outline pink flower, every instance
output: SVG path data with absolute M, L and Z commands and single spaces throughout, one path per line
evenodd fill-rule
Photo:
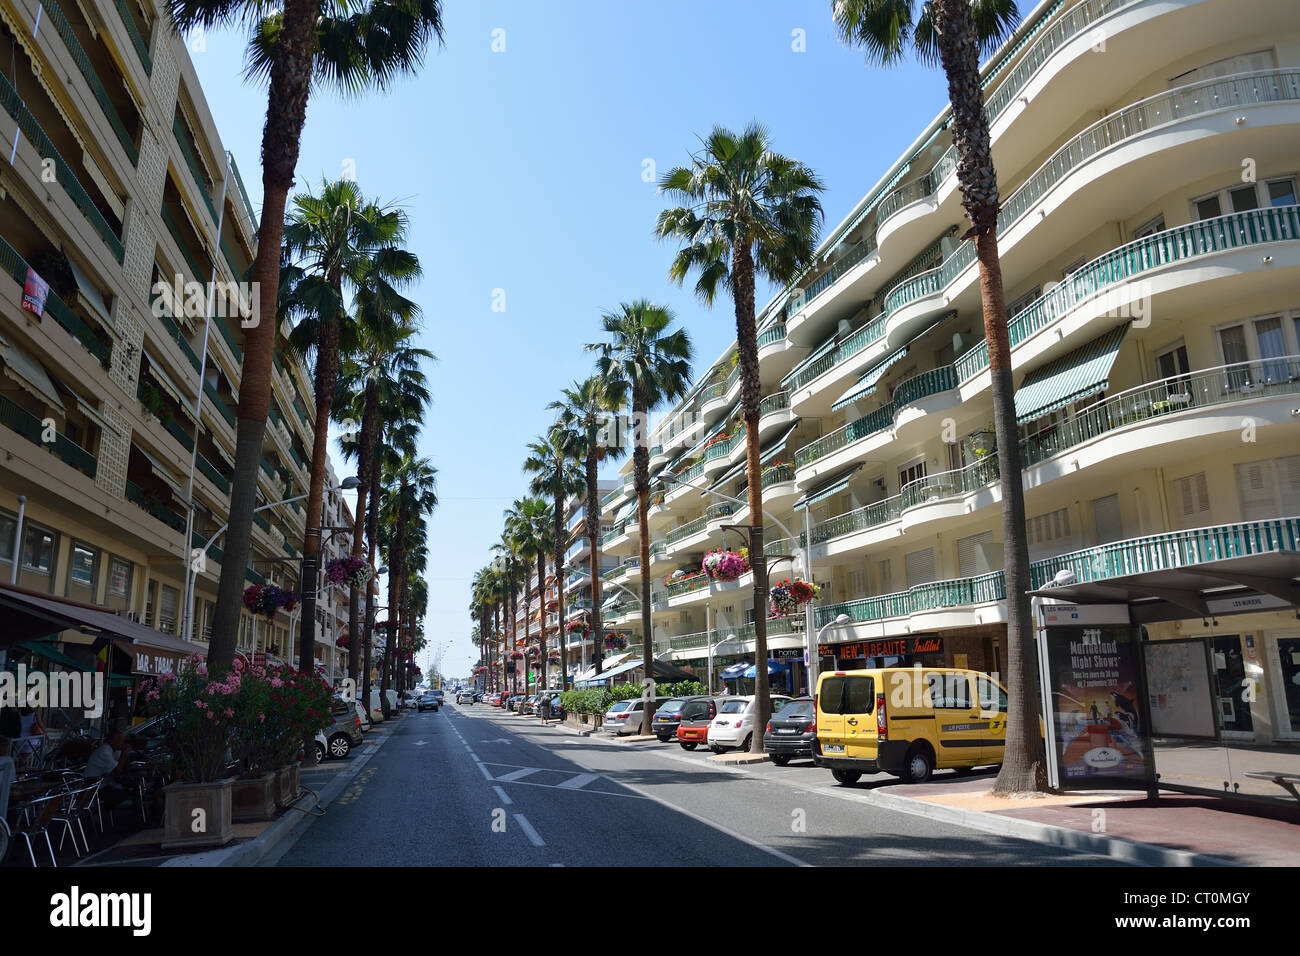
M 233 717 L 234 713 L 231 708 L 224 708 L 223 714 L 227 717 Z
M 194 700 L 195 706 L 201 710 L 207 706 L 205 702 L 201 700 Z
M 258 721 L 260 722 L 264 722 L 265 720 L 265 714 L 263 713 L 259 713 L 258 716 Z
M 207 667 L 205 663 L 199 663 L 196 669 L 197 674 L 201 676 L 207 676 L 208 672 Z
M 284 681 L 277 677 L 271 679 L 270 683 L 273 688 L 279 688 L 284 686 Z
M 241 658 L 236 657 L 233 662 L 233 668 L 236 673 L 242 671 L 244 667 L 244 664 Z

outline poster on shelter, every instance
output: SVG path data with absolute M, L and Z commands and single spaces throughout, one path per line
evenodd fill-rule
M 1151 778 L 1152 770 L 1148 760 L 1146 713 L 1141 691 L 1138 630 L 1124 626 L 1048 628 L 1047 641 L 1051 679 L 1052 711 L 1060 783 L 1067 788 L 1104 782 L 1125 781 L 1144 782 Z

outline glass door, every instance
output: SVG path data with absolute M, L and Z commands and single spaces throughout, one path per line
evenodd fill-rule
M 1277 652 L 1274 671 L 1279 722 L 1278 731 L 1280 736 L 1300 737 L 1300 636 L 1275 637 Z
M 1212 652 L 1218 687 L 1219 726 L 1223 733 L 1253 736 L 1253 722 L 1250 699 L 1254 696 L 1248 689 L 1254 686 L 1246 684 L 1245 664 L 1240 635 L 1218 635 L 1213 638 Z

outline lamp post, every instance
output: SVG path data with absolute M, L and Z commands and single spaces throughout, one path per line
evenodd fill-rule
M 735 640 L 735 634 L 730 634 L 724 637 L 715 643 L 712 643 L 707 636 L 706 631 L 706 641 L 709 645 L 708 662 L 708 691 L 711 696 L 713 692 L 713 664 L 714 652 L 718 647 Z
M 639 605 L 642 597 L 625 586 L 612 581 L 602 582 L 611 585 L 627 593 Z M 572 568 L 571 572 L 578 576 L 590 579 L 590 572 L 577 568 Z M 601 636 L 593 634 L 593 656 L 600 647 Z M 648 568 L 640 569 L 642 574 L 648 573 Z M 647 671 L 650 666 L 646 663 Z

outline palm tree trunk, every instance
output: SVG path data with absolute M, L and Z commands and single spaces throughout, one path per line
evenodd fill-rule
M 748 493 L 750 515 L 749 556 L 753 578 L 753 609 L 755 633 L 755 718 L 750 751 L 759 754 L 764 750 L 762 730 L 770 716 L 770 691 L 767 675 L 767 646 L 766 629 L 768 586 L 764 540 L 759 424 L 760 380 L 757 355 L 754 288 L 754 264 L 749 244 L 741 243 L 734 248 L 733 264 L 738 361 L 740 370 L 742 415 L 746 429 Z
M 603 647 L 601 609 L 601 591 L 599 543 L 599 512 L 597 466 L 595 447 L 595 429 L 588 429 L 589 448 L 585 464 L 587 488 L 586 515 L 586 529 L 589 542 L 589 569 L 592 606 L 589 619 L 592 630 L 593 648 L 593 658 L 596 675 L 603 672 Z
M 563 494 L 557 491 L 554 496 L 555 549 L 553 557 L 556 578 L 557 602 L 559 625 L 559 631 L 557 639 L 559 643 L 561 676 L 560 690 L 568 690 L 567 632 L 564 597 L 563 562 L 565 550 L 564 544 Z M 563 464 L 556 473 L 556 488 L 560 487 L 563 479 Z
M 370 706 L 370 686 L 372 667 L 372 651 L 373 633 L 376 617 L 376 597 L 377 583 L 373 578 L 366 586 L 366 618 L 364 634 L 365 644 L 365 654 L 363 678 L 364 705 L 368 710 Z M 367 537 L 369 545 L 368 562 L 372 569 L 376 566 L 377 552 L 378 505 L 380 477 L 380 468 L 373 461 L 369 482 L 370 488 L 367 505 Z M 380 429 L 376 424 L 376 441 L 380 437 L 378 433 Z
M 1046 766 L 1037 717 L 1039 696 L 1038 669 L 1027 590 L 1030 586 L 1021 465 L 1014 407 L 1014 387 L 1001 271 L 996 234 L 999 194 L 979 76 L 977 34 L 969 3 L 964 0 L 936 0 L 933 10 L 942 66 L 946 74 L 953 111 L 953 138 L 958 156 L 957 176 L 964 208 L 973 225 L 964 238 L 974 239 L 979 267 L 982 310 L 989 357 L 1006 557 L 1004 576 L 1008 607 L 1007 658 L 1008 721 L 1004 759 L 993 792 L 1000 794 L 1046 790 Z
M 513 656 L 518 650 L 518 630 L 517 611 L 518 595 L 512 571 L 508 578 L 509 594 L 510 653 L 511 660 L 515 660 Z M 519 664 L 516 660 L 515 665 L 513 687 L 514 691 L 518 692 Z
M 339 319 L 335 316 L 322 324 L 315 371 L 316 413 L 312 461 L 301 569 L 302 609 L 300 628 L 300 672 L 311 672 L 314 668 L 315 619 L 322 533 L 324 483 L 328 466 L 328 431 L 338 363 Z
M 539 647 L 538 690 L 544 690 L 547 686 L 547 658 L 545 580 L 545 556 L 543 551 L 539 548 L 538 561 L 539 603 Z
M 364 548 L 364 530 L 367 501 L 370 483 L 370 471 L 373 461 L 373 441 L 374 423 L 377 416 L 377 397 L 373 385 L 367 383 L 358 449 L 358 488 L 352 540 L 351 556 L 360 559 Z M 351 585 L 349 595 L 349 619 L 348 630 L 349 640 L 348 673 L 354 687 L 359 686 L 361 651 L 360 631 L 361 625 L 361 588 Z
M 638 516 L 642 638 L 644 680 L 648 689 L 653 683 L 653 646 L 654 640 L 652 620 L 651 585 L 648 572 L 649 558 L 648 502 L 649 492 L 649 451 L 645 429 L 639 426 L 634 429 L 635 442 L 633 454 L 634 477 Z M 641 423 L 646 421 L 648 412 L 644 393 L 639 389 L 633 389 L 633 422 Z M 654 694 L 650 694 L 642 710 L 641 735 L 646 736 L 651 734 Z
M 258 475 L 270 400 L 284 214 L 298 159 L 312 72 L 319 0 L 285 0 L 276 57 L 271 67 L 266 120 L 262 140 L 263 172 L 263 203 L 251 279 L 257 289 L 258 317 L 246 334 L 241 375 L 236 448 L 229 518 L 211 638 L 207 654 L 208 671 L 218 680 L 229 671 L 235 651 L 247 568 L 251 552 L 253 512 L 256 507 Z

